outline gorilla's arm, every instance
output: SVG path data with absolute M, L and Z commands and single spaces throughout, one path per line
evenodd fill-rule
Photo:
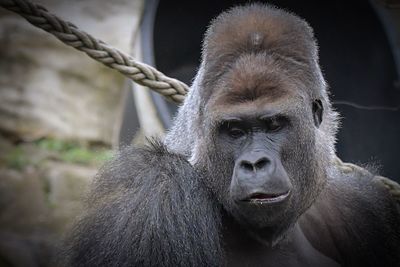
M 218 211 L 211 200 L 208 192 L 205 187 L 200 181 L 199 176 L 190 164 L 181 156 L 168 152 L 163 145 L 155 142 L 144 148 L 135 148 L 131 147 L 124 150 L 102 169 L 93 185 L 84 216 L 76 225 L 72 234 L 67 241 L 67 265 L 76 266 L 216 266 L 221 264 L 222 254 L 219 242 L 219 218 Z

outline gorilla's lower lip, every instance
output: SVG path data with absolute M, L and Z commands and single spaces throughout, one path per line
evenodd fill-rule
M 254 193 L 252 194 L 248 197 L 242 200 L 242 201 L 256 204 L 273 203 L 277 203 L 280 202 L 284 200 L 289 196 L 290 192 L 291 191 L 286 191 L 288 192 L 275 194 L 267 193 Z

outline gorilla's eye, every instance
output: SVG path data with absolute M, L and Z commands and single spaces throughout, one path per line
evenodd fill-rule
M 232 139 L 238 139 L 246 135 L 246 129 L 241 123 L 241 121 L 239 121 L 227 120 L 222 123 L 220 127 L 220 133 L 231 138 Z
M 266 120 L 266 122 L 267 128 L 269 132 L 275 132 L 281 130 L 285 124 L 286 123 L 286 119 L 283 117 L 274 117 Z
M 244 130 L 243 130 L 239 128 L 233 127 L 228 130 L 228 134 L 231 138 L 236 139 L 237 139 L 245 135 L 246 134 Z

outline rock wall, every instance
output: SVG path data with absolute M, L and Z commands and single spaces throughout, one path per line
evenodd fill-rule
M 70 224 L 81 211 L 83 199 L 88 186 L 101 164 L 94 157 L 101 154 L 97 147 L 108 151 L 118 130 L 125 79 L 122 75 L 101 65 L 77 50 L 66 46 L 49 34 L 33 26 L 17 15 L 0 8 L 0 266 L 26 267 L 33 266 L 57 266 L 54 260 L 58 254 L 57 247 Z M 131 52 L 142 10 L 143 0 L 84 0 L 37 0 L 50 11 L 67 20 L 72 22 L 83 30 L 125 52 Z
M 112 143 L 115 126 L 118 117 L 124 79 L 121 75 L 105 67 L 78 51 L 66 46 L 49 34 L 31 25 L 16 14 L 0 9 L 0 130 L 8 132 L 18 138 L 25 140 L 35 139 L 39 137 L 48 136 L 66 139 L 74 139 L 101 142 L 108 144 Z M 83 30 L 123 51 L 130 52 L 142 9 L 142 0 L 118 0 L 114 1 L 98 0 L 81 1 L 77 0 L 45 0 L 40 2 L 52 12 L 63 18 L 72 22 Z

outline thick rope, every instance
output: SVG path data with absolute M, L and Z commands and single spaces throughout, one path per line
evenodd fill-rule
M 50 13 L 44 7 L 25 0 L 0 0 L 0 6 L 1 6 L 20 15 L 33 25 L 42 29 L 50 33 L 66 44 L 73 47 L 78 50 L 82 51 L 91 57 L 107 66 L 116 70 L 123 74 L 137 83 L 148 87 L 154 90 L 173 102 L 182 103 L 189 89 L 187 85 L 180 81 L 166 76 L 162 73 L 149 65 L 136 61 L 130 56 L 116 49 L 80 30 L 72 23 L 65 21 Z M 399 204 L 400 202 L 400 185 L 390 179 L 380 176 L 374 177 L 386 187 Z M 334 162 L 344 173 L 353 172 L 358 172 L 368 174 L 368 171 L 356 165 L 348 163 L 343 163 L 338 157 Z
M 32 24 L 50 33 L 66 44 L 85 53 L 89 56 L 105 65 L 118 71 L 140 85 L 146 86 L 154 90 L 173 102 L 182 103 L 188 91 L 188 86 L 182 82 L 166 76 L 162 73 L 149 65 L 136 61 L 130 56 L 114 48 L 86 33 L 70 22 L 61 19 L 47 11 L 44 7 L 26 0 L 0 0 L 0 6 L 16 13 L 23 17 Z

